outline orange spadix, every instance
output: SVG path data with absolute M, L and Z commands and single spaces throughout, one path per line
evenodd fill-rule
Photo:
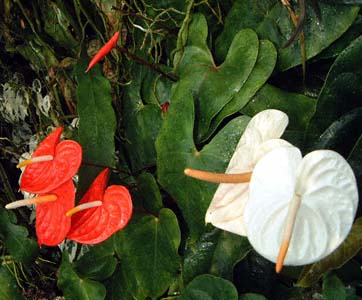
M 294 197 L 291 202 L 289 206 L 287 215 L 284 227 L 281 246 L 279 252 L 276 265 L 276 272 L 279 273 L 282 269 L 284 262 L 290 243 L 296 219 L 297 214 L 301 203 L 301 197 L 298 195 L 294 195 Z
M 39 156 L 26 160 L 25 160 L 21 162 L 15 167 L 20 168 L 21 168 L 30 164 L 40 162 L 50 161 L 54 159 L 55 158 L 51 155 L 42 155 L 44 156 Z
M 252 172 L 249 172 L 241 174 L 234 174 L 216 173 L 199 170 L 187 168 L 184 170 L 184 174 L 191 177 L 205 181 L 216 183 L 241 183 L 250 182 Z
M 81 204 L 68 211 L 66 214 L 67 217 L 69 217 L 78 212 L 81 211 L 92 208 L 97 207 L 102 205 L 102 201 L 97 200 L 97 201 L 88 202 L 88 203 Z
M 8 209 L 14 209 L 20 207 L 29 205 L 34 204 L 38 204 L 56 201 L 58 197 L 56 195 L 50 194 L 49 195 L 45 195 L 32 198 L 25 199 L 21 200 L 15 201 L 6 205 L 5 208 Z

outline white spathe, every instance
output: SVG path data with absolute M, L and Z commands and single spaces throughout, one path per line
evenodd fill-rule
M 294 147 L 281 147 L 271 151 L 261 158 L 254 169 L 250 183 L 249 200 L 246 205 L 244 213 L 244 219 L 248 238 L 255 250 L 270 261 L 276 262 L 281 244 L 289 205 L 293 199 L 300 197 L 301 203 L 298 211 L 290 244 L 284 263 L 286 265 L 303 265 L 315 262 L 325 257 L 334 251 L 343 241 L 347 236 L 352 226 L 358 204 L 358 193 L 356 180 L 352 169 L 343 157 L 334 151 L 326 150 L 319 150 L 310 153 L 303 158 L 299 150 Z
M 279 110 L 269 109 L 256 114 L 249 122 L 238 144 L 226 170 L 225 174 L 238 174 L 252 171 L 258 159 L 268 152 L 277 147 L 286 146 L 291 146 L 288 142 L 278 139 L 283 133 L 288 124 L 288 116 Z M 237 184 L 223 183 L 218 186 L 205 217 L 205 223 L 211 223 L 216 227 L 240 235 L 246 235 L 243 219 L 244 207 L 248 199 L 249 183 L 239 183 Z

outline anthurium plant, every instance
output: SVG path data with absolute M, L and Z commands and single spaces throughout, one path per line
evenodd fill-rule
M 362 19 L 359 1 L 284 1 L 275 0 L 195 1 L 167 0 L 163 1 L 17 0 L 0 2 L 0 124 L 1 128 L 0 149 L 0 299 L 130 300 L 141 299 L 217 300 L 362 299 L 362 214 L 360 196 L 362 180 Z

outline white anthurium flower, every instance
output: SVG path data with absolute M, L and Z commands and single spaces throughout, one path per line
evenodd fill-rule
M 358 204 L 358 191 L 355 177 L 351 168 L 344 158 L 334 151 L 326 150 L 319 150 L 310 153 L 303 158 L 299 150 L 295 147 L 279 147 L 264 155 L 258 162 L 254 169 L 250 183 L 249 198 L 244 211 L 244 220 L 248 238 L 255 250 L 270 261 L 277 262 L 276 271 L 280 271 L 283 265 L 306 265 L 322 259 L 334 251 L 343 241 L 347 236 L 351 228 L 356 212 Z
M 209 207 L 206 213 L 205 219 L 206 223 L 211 223 L 216 227 L 240 235 L 246 235 L 243 218 L 244 208 L 248 198 L 249 183 L 251 174 L 258 159 L 268 152 L 275 148 L 292 146 L 288 142 L 278 139 L 283 133 L 288 123 L 288 116 L 279 110 L 269 109 L 256 114 L 249 122 L 238 144 L 226 170 L 225 174 L 216 174 L 196 170 L 186 169 L 184 174 L 200 179 L 214 182 L 221 183 L 216 191 Z

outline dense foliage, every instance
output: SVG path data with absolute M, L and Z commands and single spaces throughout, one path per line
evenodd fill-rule
M 296 29 L 287 8 L 278 0 L 206 0 L 200 1 L 186 0 L 75 0 L 71 1 L 43 0 L 29 1 L 5 0 L 0 3 L 0 129 L 0 186 L 1 190 L 0 207 L 0 299 L 52 299 L 63 295 L 66 300 L 101 299 L 211 299 L 215 300 L 310 299 L 362 299 L 362 217 L 361 204 L 349 236 L 337 250 L 321 261 L 304 267 L 286 267 L 280 275 L 275 273 L 273 264 L 257 254 L 249 244 L 248 239 L 204 224 L 205 213 L 218 185 L 185 177 L 183 170 L 187 167 L 224 173 L 236 145 L 251 117 L 266 108 L 276 108 L 288 114 L 290 123 L 283 137 L 306 153 L 315 149 L 332 149 L 344 156 L 352 167 L 360 188 L 362 177 L 362 31 L 361 1 L 306 1 L 306 15 L 302 33 L 288 48 L 283 46 Z M 20 157 L 30 155 L 36 145 L 56 126 L 63 126 L 65 137 L 78 141 L 83 149 L 83 162 L 76 179 L 78 201 L 104 166 L 111 169 L 110 183 L 126 185 L 132 194 L 134 213 L 128 226 L 98 245 L 88 246 L 67 240 L 57 247 L 38 247 L 34 224 L 35 210 L 27 208 L 11 211 L 4 209 L 5 204 L 24 197 L 18 190 L 20 172 L 15 166 Z M 90 58 L 118 30 L 122 31 L 117 47 L 89 72 L 84 74 Z M 298 2 L 290 2 L 298 15 Z

